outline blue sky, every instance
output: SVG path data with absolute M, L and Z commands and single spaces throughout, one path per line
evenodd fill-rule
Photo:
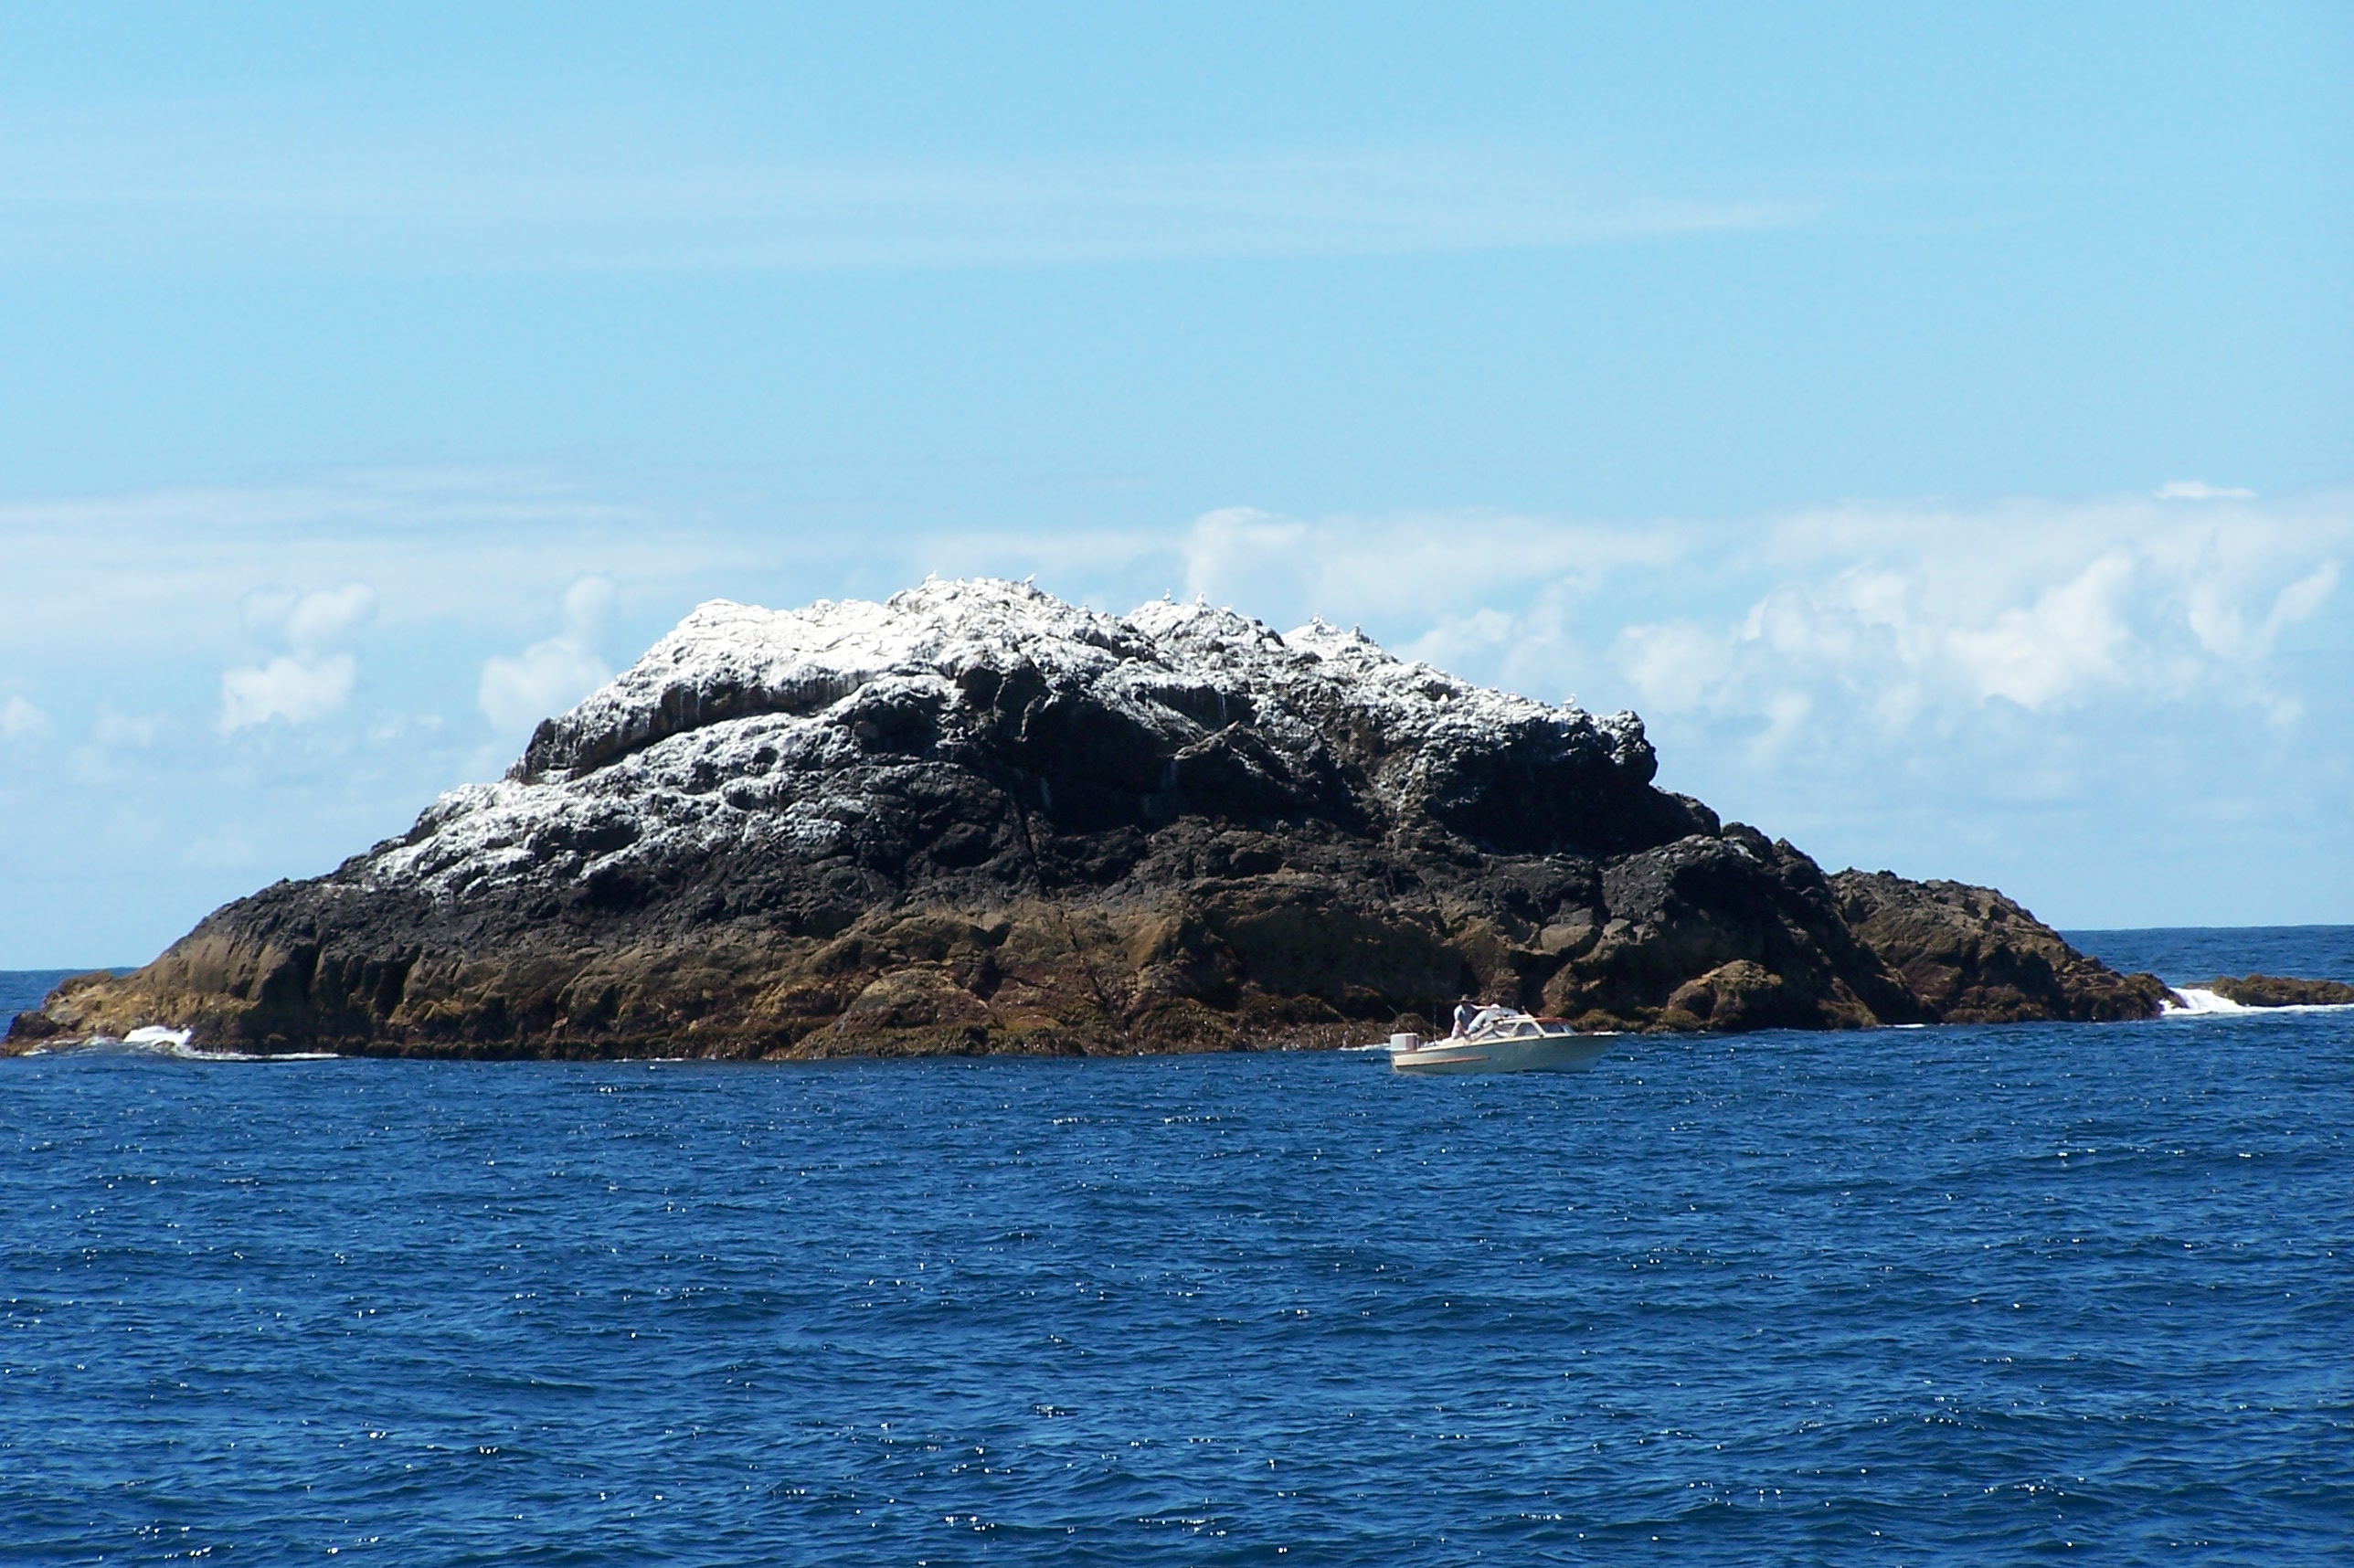
M 837 8 L 15 8 L 0 18 L 0 967 L 143 960 L 219 902 L 399 832 L 439 789 L 498 771 L 525 733 L 706 597 L 779 604 L 896 589 L 930 571 L 1021 574 L 1105 609 L 1196 590 L 1284 626 L 1319 612 L 1476 678 L 1647 715 L 1673 784 L 1840 863 L 1995 882 L 2063 924 L 2354 920 L 2354 14 L 2338 5 L 2123 6 Z

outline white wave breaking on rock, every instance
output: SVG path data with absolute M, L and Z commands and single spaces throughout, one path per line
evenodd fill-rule
M 325 1052 L 256 1053 L 202 1049 L 195 1044 L 192 1029 L 146 1025 L 131 1029 L 119 1037 L 101 1033 L 82 1039 L 51 1041 L 25 1053 L 29 1056 L 46 1056 L 84 1053 L 117 1052 L 133 1055 L 162 1056 L 178 1060 L 203 1062 L 277 1062 L 337 1060 L 337 1054 Z
M 2168 998 L 2162 1003 L 2162 1015 L 2170 1019 L 2225 1015 L 2272 1014 L 2294 1014 L 2354 1012 L 2354 1004 L 2290 1004 L 2272 1006 L 2253 1006 L 2238 1002 L 2208 989 L 2197 987 L 2170 987 Z

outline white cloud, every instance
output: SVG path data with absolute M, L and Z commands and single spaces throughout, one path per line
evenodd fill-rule
M 1940 628 L 1941 643 L 1976 697 L 2002 697 L 2031 709 L 2040 709 L 2115 683 L 2123 673 L 2119 661 L 2133 641 L 2120 601 L 2135 588 L 2136 562 L 2126 551 L 2113 548 L 2097 557 L 2074 577 L 2047 588 L 2030 603 L 2008 607 L 1983 626 L 1960 625 Z
M 1618 635 L 1617 661 L 1646 705 L 1686 709 L 1702 705 L 1733 673 L 1734 646 L 1737 634 L 1683 620 L 1628 627 Z
M 275 490 L 164 492 L 0 503 L 0 663 L 57 717 L 124 708 L 88 753 L 108 792 L 59 793 L 42 821 L 162 785 L 116 754 L 172 744 L 174 785 L 140 809 L 183 837 L 239 822 L 292 874 L 405 823 L 436 789 L 496 774 L 535 721 L 565 709 L 692 604 L 715 594 L 780 606 L 896 590 L 931 570 L 1021 577 L 1107 609 L 1194 590 L 1287 630 L 1316 612 L 1460 674 L 1544 699 L 1641 711 L 1660 750 L 1664 780 L 1832 858 L 2020 885 L 2098 887 L 2074 905 L 2120 917 L 2341 918 L 2349 860 L 2328 844 L 2354 773 L 2346 675 L 2354 610 L 2341 580 L 2354 548 L 2354 495 L 1847 504 L 1761 518 L 1601 522 L 1477 511 L 1302 517 L 1230 508 L 1174 528 L 781 531 L 708 493 L 664 505 L 600 497 L 527 471 L 351 474 Z M 269 723 L 292 727 L 265 803 L 212 728 L 242 736 Z M 88 635 L 98 625 L 170 625 L 174 641 Z M 361 705 L 360 662 L 380 704 L 347 724 L 313 722 Z M 288 812 L 313 824 L 304 860 L 284 846 Z M 168 726 L 217 701 L 219 722 L 201 736 Z M 2247 871 L 2266 855 L 2302 892 Z M 546 606 L 545 624 L 517 624 L 516 604 Z M 2162 879 L 2160 859 L 2205 881 Z
M 563 634 L 534 644 L 518 656 L 493 656 L 482 666 L 477 702 L 494 727 L 503 734 L 525 734 L 543 718 L 563 712 L 611 677 L 612 671 L 594 647 L 604 636 L 615 609 L 616 590 L 610 578 L 591 575 L 577 580 L 563 596 Z
M 1180 551 L 1186 590 L 1288 629 L 1318 614 L 1341 624 L 1364 623 L 1403 654 L 1557 700 L 1588 678 L 1596 662 L 1581 630 L 1594 596 L 1606 584 L 1665 572 L 1691 548 L 1691 529 L 1673 523 L 1617 526 L 1493 513 L 1416 514 L 1298 520 L 1238 507 L 1204 514 L 1184 535 Z
M 311 652 L 328 648 L 340 642 L 373 617 L 376 607 L 376 592 L 366 584 L 352 584 L 341 588 L 307 593 L 295 601 L 285 623 L 285 634 L 295 648 Z
M 1549 584 L 1578 591 L 1628 567 L 1664 567 L 1683 554 L 1691 540 L 1689 527 L 1665 523 L 1618 526 L 1499 513 L 1468 512 L 1331 517 L 1309 522 L 1235 507 L 1207 514 L 1195 522 L 1181 545 L 1187 590 L 1218 601 L 1265 607 L 1252 613 L 1289 621 L 1316 612 L 1341 621 L 1391 615 L 1437 620 L 1474 614 L 1500 586 Z
M 1359 620 L 1394 651 L 1538 697 L 1643 713 L 1671 784 L 1794 837 L 1828 858 L 2003 882 L 2078 911 L 2192 907 L 2157 866 L 2200 867 L 2211 907 L 2261 918 L 2276 880 L 2241 885 L 2245 859 L 2333 814 L 2354 776 L 2342 654 L 2354 637 L 2339 579 L 2354 541 L 2354 493 L 2264 501 L 2217 495 L 2196 506 L 2150 496 L 1923 505 L 1860 503 L 1728 522 L 1595 524 L 1469 513 L 1306 520 L 1236 509 L 1205 515 L 1182 539 L 1178 567 L 1194 589 L 1285 628 L 1317 611 L 1341 624 Z M 1053 583 L 1053 540 L 1038 540 L 1023 556 Z
M 0 502 L 0 659 L 16 670 L 156 669 L 154 658 L 136 639 L 90 640 L 90 625 L 171 625 L 178 652 L 229 666 L 293 650 L 294 625 L 333 652 L 362 629 L 393 639 L 459 634 L 496 646 L 520 600 L 553 599 L 578 577 L 585 559 L 603 563 L 642 592 L 683 606 L 777 568 L 776 542 L 699 530 L 525 469 L 347 471 L 303 482 L 244 488 L 177 488 Z M 334 585 L 311 594 L 256 583 L 288 582 Z M 830 540 L 804 546 L 806 556 L 825 558 Z
M 4 705 L 0 705 L 0 738 L 14 740 L 46 736 L 52 729 L 48 714 L 21 695 L 12 694 Z
M 107 258 L 168 234 L 175 266 L 252 266 L 257 259 L 444 269 L 768 270 L 1087 263 L 1204 258 L 1424 254 L 1593 245 L 1793 227 L 1822 212 L 1821 199 L 1765 188 L 1728 196 L 1646 189 L 1574 154 L 1477 145 L 1260 153 L 1210 158 L 815 162 L 669 156 L 648 164 L 653 139 L 612 145 L 612 123 L 581 123 L 534 152 L 526 137 L 408 132 L 397 147 L 335 135 L 223 144 L 217 102 L 189 124 L 129 118 L 95 138 L 86 124 L 44 154 L 38 122 L 0 125 L 0 218 L 13 207 L 37 212 L 39 222 L 0 225 L 0 253 L 58 263 Z M 551 155 L 577 172 L 550 178 Z
M 2156 499 L 2185 501 L 2226 500 L 2253 500 L 2256 493 L 2247 489 L 2214 486 L 2202 481 L 2170 481 L 2153 493 Z
M 349 696 L 356 681 L 356 661 L 347 653 L 315 659 L 281 655 L 265 665 L 234 668 L 223 673 L 220 730 L 226 735 L 277 718 L 297 725 L 311 723 L 340 708 Z
M 1686 568 L 1716 578 L 1715 598 L 1754 584 L 1745 614 L 1628 620 L 1617 635 L 1613 660 L 1652 713 L 1764 717 L 1772 693 L 1808 689 L 1821 707 L 1893 733 L 1924 723 L 1955 724 L 1996 701 L 2054 715 L 2102 706 L 2273 702 L 2269 662 L 2282 635 L 2321 611 L 2339 580 L 2338 552 L 2354 546 L 2354 508 L 2339 496 L 2269 514 L 2172 514 L 2149 503 L 2003 503 L 1966 511 L 1854 508 L 1791 517 L 1764 528 L 1755 545 Z
M 2226 494 L 2195 509 L 2134 496 L 2078 503 L 2010 500 L 1960 506 L 1849 505 L 1716 524 L 1673 521 L 1603 524 L 1477 512 L 1299 519 L 1242 507 L 1205 514 L 1169 549 L 1151 539 L 1129 540 L 1132 593 L 1118 609 L 1182 577 L 1182 588 L 1288 629 L 1317 613 L 1341 624 L 1360 621 L 1398 652 L 1553 701 L 1575 694 L 1595 707 L 1634 705 L 1652 719 L 1728 726 L 1722 744 L 1741 748 L 1771 733 L 1779 746 L 1806 743 L 1801 713 L 1826 744 L 1853 745 L 1860 730 L 1886 741 L 1986 730 L 1998 708 L 2073 735 L 2094 710 L 2162 727 L 2200 705 L 2294 716 L 2275 652 L 2288 632 L 2326 611 L 2354 540 L 2354 495 L 2329 493 L 2257 506 Z M 1037 570 L 1054 587 L 1078 571 L 1118 582 L 1097 535 L 1012 540 L 963 569 Z
M 562 612 L 566 636 L 586 646 L 593 646 L 608 633 L 617 608 L 618 592 L 611 579 L 596 574 L 581 577 L 567 590 L 562 600 Z
M 2258 641 L 2258 652 L 2268 652 L 2274 641 L 2285 627 L 2308 620 L 2318 611 L 2335 589 L 2340 575 L 2340 563 L 2333 558 L 2282 590 L 2267 617 Z
M 280 718 L 294 726 L 313 722 L 341 708 L 356 683 L 357 662 L 350 653 L 331 652 L 373 618 L 376 605 L 376 590 L 363 582 L 301 594 L 275 587 L 248 592 L 239 605 L 248 630 L 281 639 L 293 650 L 263 664 L 234 667 L 223 673 L 218 728 L 225 735 Z
M 240 602 L 240 617 L 247 629 L 257 635 L 282 639 L 299 650 L 317 652 L 341 643 L 373 617 L 377 604 L 374 588 L 366 583 L 352 583 L 341 588 L 302 593 L 273 585 L 248 592 Z
M 494 656 L 484 662 L 478 694 L 479 706 L 501 732 L 527 732 L 541 719 L 563 712 L 610 677 L 610 665 L 567 637 L 535 643 L 517 657 Z
M 156 715 L 125 715 L 109 708 L 101 712 L 92 729 L 93 739 L 101 747 L 114 748 L 143 748 L 155 744 L 164 727 L 162 719 Z

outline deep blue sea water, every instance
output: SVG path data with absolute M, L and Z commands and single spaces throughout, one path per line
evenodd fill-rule
M 2197 984 L 2221 976 L 2256 973 L 2354 982 L 2354 926 L 2305 926 L 2294 927 L 2216 928 L 2189 927 L 2070 931 L 2062 933 L 2072 944 L 2125 972 L 2151 971 L 2173 985 Z
M 2354 1553 L 2354 1013 L 2313 1011 L 2147 1022 L 1627 1041 L 1590 1075 L 1412 1081 L 1340 1055 L 776 1065 L 214 1062 L 90 1053 L 0 1063 L 0 1561 L 467 1563 L 814 1562 L 1357 1563 L 2313 1561 Z M 2225 931 L 2171 980 L 2255 968 L 2342 973 L 2234 956 Z

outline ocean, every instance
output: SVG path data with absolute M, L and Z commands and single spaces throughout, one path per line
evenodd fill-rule
M 1406 1080 L 1363 1058 L 1325 1054 L 762 1065 L 202 1061 L 101 1051 L 0 1062 L 0 1562 L 469 1563 L 1979 1563 L 2073 1553 L 2105 1562 L 2299 1562 L 2354 1553 L 2354 1011 L 2188 1015 L 2147 1023 L 1628 1038 L 1586 1075 Z M 2251 969 L 2354 980 L 2354 930 L 2073 933 L 2103 957 L 2184 983 Z

